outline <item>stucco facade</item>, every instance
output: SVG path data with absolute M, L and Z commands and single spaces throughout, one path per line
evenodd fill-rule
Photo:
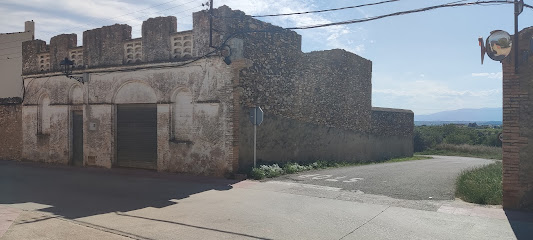
M 266 162 L 322 160 L 341 161 L 374 161 L 394 157 L 412 155 L 413 112 L 406 110 L 371 108 L 371 61 L 344 50 L 334 50 L 306 53 L 301 52 L 301 36 L 295 32 L 265 23 L 223 6 L 214 11 L 215 17 L 213 47 L 209 47 L 209 14 L 205 11 L 193 13 L 193 30 L 177 32 L 176 17 L 150 18 L 143 23 L 142 38 L 131 39 L 131 26 L 120 24 L 84 31 L 83 46 L 76 46 L 77 36 L 73 34 L 63 34 L 53 37 L 49 44 L 41 40 L 23 42 L 22 67 L 26 92 L 21 112 L 22 144 L 22 158 L 26 160 L 99 167 L 132 166 L 172 172 L 182 172 L 205 175 L 224 176 L 248 169 L 252 161 L 250 140 L 251 126 L 246 115 L 249 107 L 262 106 L 265 112 L 265 123 L 259 127 L 258 158 Z M 83 77 L 83 84 L 60 73 L 59 61 L 67 57 L 74 61 L 74 76 Z M 153 161 L 128 163 L 128 157 L 136 158 L 142 151 L 130 147 L 141 142 L 139 146 L 153 152 Z

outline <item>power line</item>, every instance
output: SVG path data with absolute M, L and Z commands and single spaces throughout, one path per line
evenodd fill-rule
M 483 6 L 487 4 L 494 4 L 498 3 L 503 4 L 513 4 L 513 2 L 505 1 L 475 1 L 477 2 L 461 3 L 451 3 L 439 5 L 416 9 L 404 11 L 383 15 L 367 18 L 350 20 L 346 21 L 329 23 L 298 27 L 290 27 L 284 29 L 297 30 L 310 29 L 330 26 L 351 24 L 371 21 L 389 17 L 409 14 L 412 13 L 422 12 L 442 8 L 454 7 L 467 6 L 471 6 L 478 5 Z M 533 8 L 529 5 L 523 4 L 529 8 Z
M 364 4 L 353 6 L 344 7 L 331 9 L 319 10 L 314 11 L 298 12 L 290 13 L 278 14 L 258 15 L 250 16 L 253 17 L 269 17 L 282 16 L 297 15 L 315 13 L 319 13 L 333 11 L 334 11 L 357 8 L 361 7 L 377 5 L 400 1 L 398 0 L 386 0 L 388 1 L 383 1 L 374 3 Z

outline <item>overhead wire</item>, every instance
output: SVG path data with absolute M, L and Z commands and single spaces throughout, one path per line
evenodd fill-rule
M 250 17 L 268 17 L 283 16 L 298 15 L 316 13 L 320 13 L 334 11 L 357 8 L 368 6 L 378 5 L 388 3 L 400 1 L 401 0 L 386 0 L 388 1 L 384 1 L 373 3 L 363 4 L 352 6 L 338 8 L 319 10 L 313 11 L 297 12 L 289 13 L 275 14 L 257 15 L 253 15 Z
M 410 10 L 397 12 L 368 18 L 350 20 L 346 21 L 336 22 L 321 24 L 306 26 L 294 27 L 284 28 L 286 29 L 295 30 L 299 30 L 317 28 L 326 27 L 330 26 L 351 24 L 371 21 L 389 17 L 404 15 L 413 13 L 422 12 L 428 11 L 441 8 L 445 8 L 467 6 L 473 6 L 478 5 L 483 6 L 483 4 L 499 3 L 504 4 L 509 4 L 514 2 L 505 1 L 494 0 L 490 1 L 480 1 L 464 3 L 450 3 L 432 6 Z

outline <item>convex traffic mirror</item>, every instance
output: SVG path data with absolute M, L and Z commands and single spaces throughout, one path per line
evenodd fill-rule
M 510 54 L 512 46 L 512 41 L 511 36 L 507 32 L 500 30 L 492 31 L 491 34 L 486 40 L 485 46 L 487 55 L 492 59 L 496 61 L 501 61 L 507 57 Z

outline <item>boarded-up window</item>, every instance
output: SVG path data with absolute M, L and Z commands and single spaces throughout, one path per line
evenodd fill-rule
M 177 92 L 174 102 L 173 121 L 173 131 L 174 139 L 181 140 L 189 140 L 191 136 L 191 132 L 193 128 L 193 111 L 192 96 L 191 92 L 185 89 L 182 89 Z
M 50 132 L 50 116 L 51 118 L 50 109 L 50 101 L 49 97 L 45 95 L 45 96 L 41 97 L 38 110 L 38 133 L 41 134 L 49 134 Z

